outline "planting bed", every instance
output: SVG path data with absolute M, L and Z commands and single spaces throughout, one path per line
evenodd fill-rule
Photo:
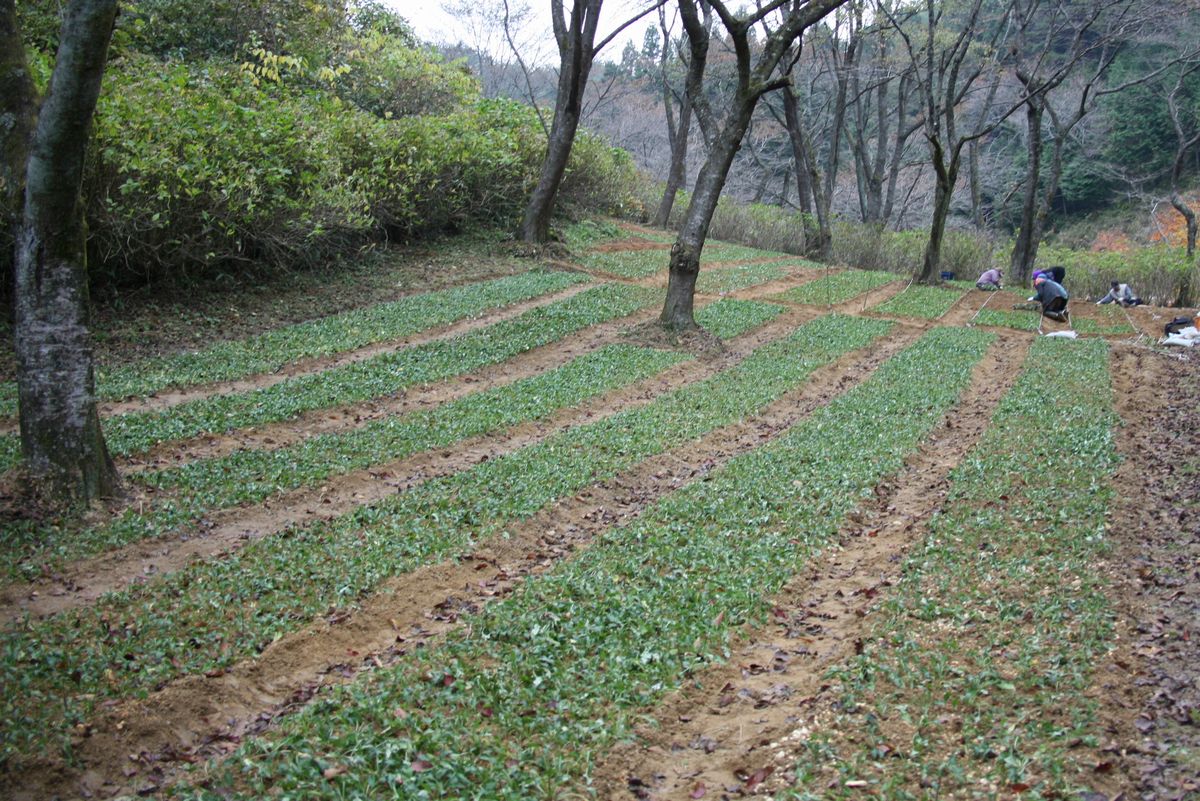
M 934 286 L 922 286 L 914 284 L 892 298 L 876 306 L 871 310 L 881 314 L 929 319 L 936 319 L 941 317 L 965 294 L 957 289 Z
M 85 521 L 11 520 L 0 543 L 8 575 L 0 640 L 0 792 L 6 797 L 637 799 L 772 798 L 1187 798 L 1200 758 L 1195 601 L 1195 417 L 1133 376 L 1200 389 L 1196 364 L 1116 340 L 1130 332 L 1124 316 L 1092 307 L 1077 314 L 1078 343 L 1034 338 L 1035 313 L 986 308 L 957 289 L 909 287 L 896 275 L 840 270 L 774 295 L 799 273 L 777 254 L 713 243 L 700 275 L 700 291 L 726 296 L 696 312 L 710 338 L 653 338 L 644 329 L 662 295 L 639 280 L 664 270 L 668 253 L 602 224 L 568 231 L 582 267 L 627 280 L 603 284 L 580 273 L 535 273 L 422 295 L 115 372 L 105 385 L 112 399 L 194 384 L 187 401 L 109 416 L 104 427 L 117 453 L 156 453 L 126 477 L 131 499 Z M 259 389 L 217 384 L 307 363 L 307 367 Z M 349 362 L 320 360 L 384 342 L 400 343 Z M 204 451 L 188 443 L 206 431 L 227 443 Z
M 847 269 L 827 275 L 777 295 L 779 299 L 814 305 L 833 305 L 848 301 L 871 290 L 899 280 L 899 276 L 889 273 Z

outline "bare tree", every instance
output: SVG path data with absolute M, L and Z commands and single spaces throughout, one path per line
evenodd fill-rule
M 1174 209 L 1184 218 L 1186 233 L 1186 251 L 1188 268 L 1175 301 L 1177 306 L 1189 306 L 1193 304 L 1194 280 L 1198 227 L 1197 212 L 1185 198 L 1181 190 L 1184 169 L 1189 152 L 1200 143 L 1200 109 L 1196 108 L 1194 98 L 1188 107 L 1182 101 L 1187 78 L 1200 70 L 1200 59 L 1193 58 L 1183 63 L 1167 96 L 1167 106 L 1176 139 L 1176 147 L 1170 173 L 1170 202 Z
M 684 181 L 693 107 L 688 97 L 688 87 L 701 80 L 707 63 L 711 10 L 705 2 L 701 6 L 703 18 L 697 34 L 700 38 L 696 40 L 685 31 L 684 35 L 688 45 L 686 56 L 682 48 L 671 46 L 671 28 L 668 24 L 664 6 L 659 8 L 659 22 L 663 42 L 660 54 L 659 68 L 664 110 L 666 119 L 671 158 L 663 195 L 652 223 L 664 228 L 668 223 L 676 196 Z M 682 92 L 675 89 L 670 80 L 672 53 L 676 53 L 686 62 L 686 75 Z
M 582 114 L 584 94 L 595 57 L 619 32 L 661 5 L 664 0 L 654 0 L 651 5 L 623 23 L 611 34 L 597 45 L 595 40 L 603 0 L 573 0 L 569 19 L 566 15 L 563 0 L 551 0 L 554 33 L 559 52 L 560 68 L 554 114 L 548 138 L 547 153 L 538 182 L 527 205 L 518 235 L 524 242 L 543 243 L 547 240 L 556 196 L 566 168 Z
M 0 142 L 4 143 L 0 156 L 0 227 L 0 245 L 7 251 L 0 254 L 0 275 L 8 280 L 14 254 L 12 246 L 21 216 L 29 144 L 36 119 L 36 91 L 30 74 L 23 42 L 16 18 L 14 0 L 0 0 L 0 104 Z
M 806 249 L 819 260 L 827 262 L 833 259 L 832 220 L 833 195 L 839 171 L 851 79 L 859 55 L 863 28 L 863 2 L 851 2 L 835 14 L 834 22 L 830 29 L 821 33 L 811 45 L 822 67 L 817 76 L 831 76 L 832 94 L 827 115 L 823 114 L 825 124 L 819 137 L 802 115 L 794 78 L 782 88 L 783 118 L 788 131 L 797 176 L 804 174 L 805 180 L 797 185 L 802 194 L 811 192 L 817 227 L 806 234 Z M 800 46 L 793 46 L 787 70 L 790 77 L 805 49 Z M 818 138 L 827 143 L 823 163 L 815 145 Z
M 1007 31 L 1012 6 L 1006 5 L 993 15 L 985 14 L 985 0 L 972 0 L 964 6 L 926 0 L 923 7 L 924 37 L 916 44 L 908 23 L 915 17 L 909 16 L 902 20 L 885 5 L 880 6 L 905 45 L 922 100 L 923 130 L 928 143 L 935 176 L 934 198 L 929 237 L 917 281 L 933 284 L 938 278 L 942 245 L 954 190 L 961 169 L 963 152 L 967 145 L 984 137 L 1017 108 L 1012 105 L 1000 114 L 992 113 L 1000 81 L 1000 44 Z M 961 117 L 968 105 L 969 98 L 973 119 L 968 126 Z M 953 25 L 944 18 L 949 11 L 954 13 Z M 987 76 L 984 86 L 979 88 L 980 78 Z
M 1103 80 L 1117 55 L 1155 15 L 1152 2 L 1137 7 L 1122 0 L 1092 0 L 1088 3 L 1036 0 L 1011 0 L 1014 20 L 1013 73 L 1021 88 L 1026 120 L 1026 164 L 1020 222 L 1010 261 L 1011 280 L 1024 281 L 1031 275 L 1044 229 L 1061 181 L 1064 150 L 1073 130 L 1094 108 L 1099 98 L 1121 91 L 1162 71 L 1160 67 L 1118 85 L 1103 86 Z M 1061 87 L 1075 91 L 1075 99 L 1067 109 L 1057 109 L 1054 95 Z M 1043 164 L 1047 116 L 1051 135 L 1048 165 Z M 1076 82 L 1066 80 L 1086 66 L 1086 73 Z
M 672 248 L 667 293 L 660 319 L 664 326 L 674 329 L 696 328 L 693 312 L 694 295 L 701 251 L 731 165 L 746 132 L 758 100 L 763 94 L 786 85 L 788 79 L 776 71 L 792 43 L 809 27 L 847 0 L 775 0 L 765 3 L 756 11 L 740 16 L 729 10 L 721 0 L 708 0 L 726 32 L 736 55 L 737 69 L 736 88 L 712 140 L 712 145 L 698 176 L 682 227 Z M 681 17 L 690 37 L 700 37 L 701 19 L 695 0 L 680 0 Z M 751 46 L 750 33 L 755 26 L 778 11 L 782 21 L 756 46 L 757 56 Z M 707 100 L 702 96 L 691 96 L 699 118 L 715 119 Z
M 1189 108 L 1182 102 L 1187 78 L 1200 69 L 1200 59 L 1186 64 L 1178 71 L 1176 79 L 1166 98 L 1167 107 L 1176 139 L 1176 147 L 1170 173 L 1170 202 L 1177 212 L 1184 218 L 1186 227 L 1186 255 L 1190 263 L 1196 256 L 1198 222 L 1196 212 L 1184 198 L 1181 187 L 1186 160 L 1189 153 L 1200 141 L 1200 114 L 1195 107 Z
M 15 160 L 26 154 L 23 208 L 16 241 L 14 319 L 22 451 L 27 470 L 62 498 L 90 499 L 115 493 L 119 481 L 101 431 L 94 390 L 93 362 L 87 325 L 89 308 L 84 219 L 80 192 L 86 148 L 118 8 L 117 0 L 73 0 L 65 10 L 58 50 L 49 88 L 32 131 L 22 122 L 5 130 L 4 154 Z M 25 61 L 12 0 L 0 0 L 0 31 L 7 54 L 4 61 L 6 90 L 2 110 L 22 120 L 36 104 L 30 83 L 15 75 Z M 12 161 L 4 168 L 9 177 L 21 173 L 19 164 Z M 28 135 L 28 147 L 15 140 Z
M 854 154 L 859 197 L 859 208 L 862 222 L 883 225 L 891 218 L 901 166 L 911 137 L 922 125 L 922 120 L 911 115 L 908 107 L 913 86 L 912 65 L 895 58 L 887 26 L 875 24 L 864 35 L 864 47 L 871 49 L 874 58 L 864 60 L 851 74 L 851 104 L 854 113 L 849 117 L 848 135 Z M 882 0 L 877 0 L 872 6 L 874 19 L 881 22 L 884 16 L 878 7 Z

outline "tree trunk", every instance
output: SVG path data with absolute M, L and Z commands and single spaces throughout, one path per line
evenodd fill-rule
M 580 108 L 572 110 L 556 108 L 548 143 L 547 153 L 540 176 L 524 215 L 519 232 L 519 238 L 524 242 L 541 244 L 548 241 L 555 200 L 567 166 L 580 119 Z
M 670 216 L 677 193 L 683 185 L 686 174 L 686 160 L 691 122 L 691 108 L 685 97 L 681 103 L 678 125 L 675 126 L 675 135 L 671 137 L 671 162 L 662 199 L 653 220 L 654 225 L 665 228 L 669 223 Z
M 1037 223 L 1038 201 L 1038 187 L 1041 177 L 1043 102 L 1035 95 L 1029 98 L 1025 106 L 1027 126 L 1027 164 L 1020 225 L 1011 255 L 1009 272 L 1010 280 L 1016 284 L 1024 284 L 1031 274 L 1035 263 L 1040 233 Z
M 970 190 L 972 214 L 972 219 L 977 232 L 984 230 L 984 220 L 983 216 L 981 183 L 979 175 L 979 165 L 978 142 L 973 140 L 968 146 L 968 161 L 970 173 Z
M 538 181 L 525 212 L 518 234 L 522 241 L 538 244 L 547 242 L 556 197 L 567 165 L 582 112 L 583 95 L 595 54 L 593 49 L 597 22 L 602 0 L 574 0 L 569 26 L 564 19 L 561 0 L 552 1 L 556 37 L 560 54 L 560 69 L 554 116 L 548 140 L 547 152 Z
M 936 153 L 934 164 L 936 175 L 934 204 L 929 237 L 918 282 L 924 284 L 932 284 L 940 280 L 940 258 L 946 223 L 948 218 L 959 165 L 957 159 L 952 159 L 949 167 L 944 166 L 941 161 L 941 153 Z
M 0 0 L 0 193 L 0 263 L 0 297 L 10 290 L 16 230 L 21 220 L 28 150 L 36 118 L 36 91 L 29 72 L 23 43 L 16 19 L 14 0 Z
M 22 449 L 27 468 L 61 498 L 86 500 L 115 493 L 118 477 L 101 433 L 94 392 L 93 364 L 87 327 L 88 301 L 85 229 L 80 191 L 85 152 L 117 10 L 117 0 L 75 0 L 66 13 L 48 96 L 40 112 L 28 159 L 24 211 L 16 249 L 14 314 Z
M 667 294 L 659 320 L 665 327 L 677 330 L 696 329 L 693 312 L 695 285 L 699 270 L 700 255 L 730 167 L 749 125 L 757 96 L 737 98 L 738 116 L 725 125 L 715 139 L 711 150 L 700 172 L 676 242 L 672 245 Z
M 906 127 L 907 109 L 907 102 L 912 82 L 910 75 L 906 73 L 900 76 L 898 88 L 896 117 L 897 126 L 888 173 L 886 195 L 881 215 L 881 222 L 886 223 L 890 222 L 893 214 L 901 164 L 908 139 L 915 127 Z
M 801 207 L 805 214 L 805 252 L 824 262 L 832 261 L 832 237 L 829 211 L 830 204 L 817 163 L 815 152 L 800 115 L 794 90 L 790 84 L 782 90 L 785 120 L 797 174 L 797 183 L 803 198 L 805 193 L 811 193 L 814 202 L 811 208 L 815 211 L 816 227 L 811 225 L 811 217 L 803 202 Z M 807 179 L 802 181 L 801 176 Z
M 1183 308 L 1195 305 L 1194 291 L 1195 287 L 1195 277 L 1199 268 L 1195 261 L 1198 223 L 1196 213 L 1180 199 L 1177 205 L 1176 201 L 1177 195 L 1172 197 L 1172 205 L 1184 216 L 1186 223 L 1187 251 L 1187 258 L 1188 266 L 1185 272 L 1174 301 L 1176 307 Z
M 1194 261 L 1196 252 L 1198 223 L 1196 214 L 1178 192 L 1172 192 L 1171 204 L 1184 219 L 1186 227 L 1186 254 L 1189 262 Z

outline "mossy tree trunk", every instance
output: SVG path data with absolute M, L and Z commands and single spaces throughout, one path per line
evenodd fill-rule
M 27 470 L 65 500 L 86 500 L 114 494 L 118 487 L 117 474 L 102 435 L 95 397 L 92 353 L 87 325 L 89 308 L 86 255 L 86 232 L 80 195 L 85 153 L 118 8 L 117 0 L 74 0 L 66 9 L 54 71 L 29 144 L 22 218 L 16 237 L 14 315 L 22 453 Z

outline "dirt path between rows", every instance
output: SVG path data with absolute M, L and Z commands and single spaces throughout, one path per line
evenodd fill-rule
M 779 294 L 811 282 L 820 278 L 821 272 L 801 267 L 789 267 L 789 272 L 787 276 L 765 283 L 733 290 L 723 294 L 725 296 L 743 300 L 749 300 L 782 304 L 791 302 L 775 297 Z M 709 293 L 708 296 L 719 297 L 722 293 Z M 814 305 L 807 308 L 819 308 Z M 799 307 L 804 304 L 794 304 Z
M 623 410 L 643 405 L 658 397 L 726 369 L 764 345 L 785 335 L 818 314 L 802 310 L 791 312 L 727 344 L 719 356 L 686 361 L 652 377 L 612 391 L 570 409 L 561 410 L 546 420 L 524 423 L 504 431 L 475 438 L 330 478 L 319 486 L 303 488 L 272 497 L 262 503 L 212 512 L 199 524 L 153 540 L 140 541 L 66 566 L 43 580 L 0 587 L 0 621 L 9 626 L 28 615 L 37 618 L 92 603 L 104 593 L 175 571 L 195 560 L 228 555 L 246 544 L 294 526 L 330 519 L 435 478 L 459 472 L 484 461 L 501 457 L 572 427 L 595 422 Z M 583 344 L 588 351 L 619 337 L 609 330 Z M 569 355 L 578 355 L 577 347 L 568 347 Z
M 614 479 L 589 488 L 508 529 L 510 537 L 487 540 L 467 557 L 435 563 L 389 581 L 355 610 L 335 615 L 269 645 L 258 658 L 238 663 L 219 675 L 191 676 L 173 682 L 144 700 L 125 700 L 112 705 L 75 740 L 76 768 L 51 759 L 12 767 L 3 779 L 13 799 L 44 799 L 86 792 L 103 797 L 123 792 L 151 793 L 178 776 L 181 769 L 196 761 L 229 753 L 245 735 L 260 732 L 279 716 L 304 706 L 321 688 L 349 681 L 363 671 L 381 667 L 457 625 L 460 615 L 510 591 L 516 581 L 548 569 L 590 543 L 600 533 L 631 520 L 659 498 L 774 437 L 871 375 L 881 364 L 917 339 L 920 331 L 901 329 L 868 350 L 853 352 L 814 372 L 805 384 L 750 420 L 714 431 L 701 439 L 650 459 Z
M 1115 345 L 1111 363 L 1117 411 L 1122 421 L 1115 436 L 1123 461 L 1114 478 L 1115 498 L 1108 525 L 1115 547 L 1103 569 L 1111 580 L 1111 593 L 1118 618 L 1116 649 L 1097 667 L 1092 696 L 1098 702 L 1103 739 L 1090 761 L 1097 767 L 1093 792 L 1104 794 L 1087 801 L 1108 801 L 1121 795 L 1165 801 L 1200 798 L 1200 592 L 1200 396 L 1200 361 L 1193 354 L 1169 355 L 1143 348 Z
M 995 342 L 973 373 L 971 383 L 952 413 L 940 422 L 899 474 L 878 485 L 873 499 L 851 515 L 836 546 L 830 548 L 775 598 L 774 621 L 768 628 L 745 632 L 730 662 L 702 671 L 653 711 L 661 726 L 641 729 L 639 741 L 616 748 L 593 773 L 599 798 L 678 799 L 715 798 L 770 793 L 791 785 L 794 756 L 820 722 L 832 699 L 823 697 L 825 671 L 855 653 L 868 629 L 870 613 L 896 578 L 902 556 L 922 535 L 928 521 L 942 505 L 950 486 L 949 473 L 981 438 L 1001 397 L 1014 384 L 1032 340 L 1011 334 Z

